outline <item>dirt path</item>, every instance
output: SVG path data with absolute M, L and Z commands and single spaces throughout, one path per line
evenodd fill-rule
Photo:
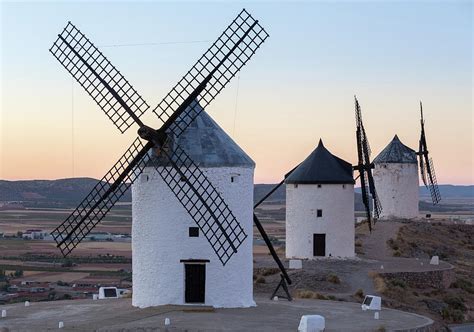
M 373 226 L 372 233 L 369 233 L 368 230 L 363 230 L 361 235 L 363 255 L 364 258 L 378 260 L 383 260 L 389 257 L 394 257 L 391 253 L 391 249 L 388 247 L 387 242 L 390 238 L 395 238 L 400 228 L 403 224 L 399 222 L 380 222 Z

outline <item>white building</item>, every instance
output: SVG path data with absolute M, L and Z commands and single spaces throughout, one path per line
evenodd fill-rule
M 374 160 L 375 168 L 373 171 L 373 175 L 378 196 L 383 209 L 379 219 L 390 219 L 394 218 L 409 219 L 418 217 L 419 213 L 419 183 L 417 157 L 416 152 L 402 143 L 399 139 L 396 134 L 393 139 Z
M 354 216 L 354 183 L 352 165 L 345 161 L 331 154 L 324 146 L 320 139 L 319 146 L 285 179 L 286 187 L 286 258 L 313 259 L 319 257 L 355 257 L 354 244 L 355 229 Z
M 132 302 L 134 306 L 145 307 L 169 304 L 184 304 L 207 305 L 218 307 L 247 307 L 256 305 L 253 299 L 253 262 L 252 249 L 253 227 L 253 178 L 255 164 L 235 142 L 203 111 L 198 117 L 175 142 L 187 153 L 206 175 L 228 205 L 248 236 L 224 267 L 204 235 L 157 172 L 154 167 L 148 167 L 132 187 L 133 224 L 132 228 L 133 288 Z

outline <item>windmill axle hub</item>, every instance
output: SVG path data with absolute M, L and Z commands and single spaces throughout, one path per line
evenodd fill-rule
M 163 131 L 157 130 L 154 129 L 145 125 L 142 125 L 138 130 L 138 135 L 143 139 L 154 143 L 156 147 L 160 147 L 165 143 L 167 136 Z

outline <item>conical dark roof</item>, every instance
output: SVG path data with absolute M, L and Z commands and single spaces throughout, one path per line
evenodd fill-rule
M 352 165 L 349 163 L 331 154 L 324 146 L 321 139 L 316 149 L 286 178 L 285 183 L 290 184 L 354 184 Z
M 195 100 L 192 105 L 194 108 L 194 112 L 200 113 L 196 118 L 176 140 L 174 137 L 172 146 L 179 146 L 198 166 L 203 167 L 255 167 L 255 163 L 224 131 L 204 110 Z M 159 165 L 169 165 L 161 158 L 153 160 Z M 177 118 L 176 123 L 180 122 L 186 111 L 183 115 Z
M 399 139 L 397 135 L 395 135 L 391 142 L 385 147 L 373 161 L 375 163 L 417 163 L 417 159 L 416 152 L 412 149 L 403 144 Z

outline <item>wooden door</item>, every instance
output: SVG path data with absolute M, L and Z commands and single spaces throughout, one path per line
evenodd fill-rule
M 313 256 L 326 256 L 325 252 L 326 234 L 313 234 Z
M 185 303 L 205 303 L 205 264 L 185 264 Z

